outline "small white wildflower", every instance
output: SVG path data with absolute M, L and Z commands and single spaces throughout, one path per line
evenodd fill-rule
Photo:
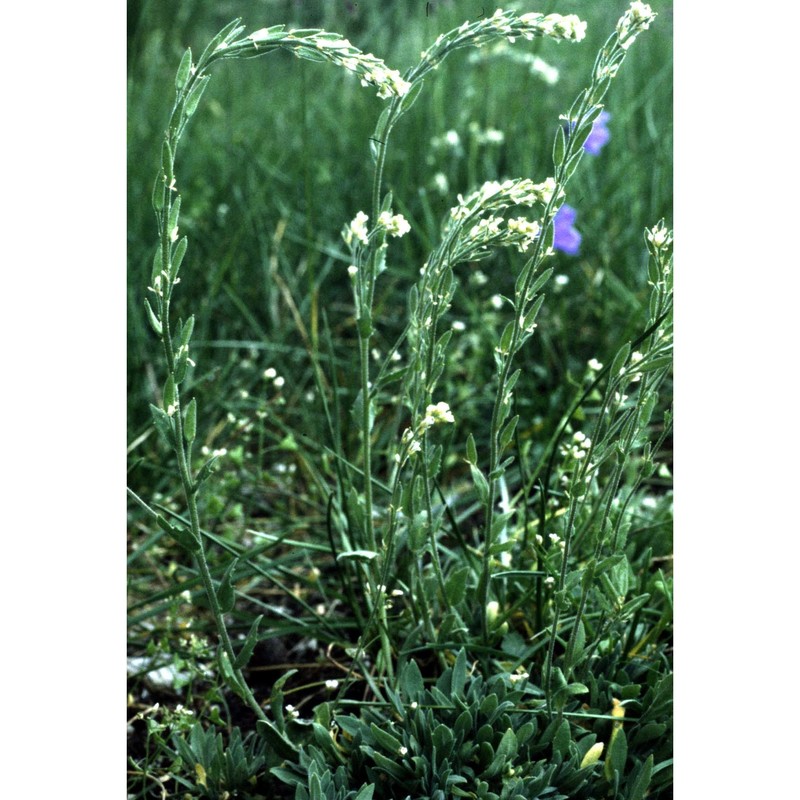
M 265 380 L 269 380 L 273 379 L 277 376 L 277 372 L 275 368 L 271 367 L 264 370 L 263 376 Z
M 552 576 L 548 576 L 545 580 L 544 582 L 546 586 L 551 587 L 555 584 L 555 578 Z
M 458 332 L 463 332 L 466 328 L 465 322 L 458 320 L 454 320 L 451 325 L 452 329 Z
M 366 225 L 369 216 L 362 211 L 359 211 L 356 216 L 345 229 L 343 234 L 346 244 L 350 245 L 354 237 L 364 245 L 368 244 L 368 230 Z
M 547 535 L 549 539 L 550 539 L 553 544 L 557 544 L 560 540 L 559 534 L 551 533 Z
M 299 717 L 299 713 L 295 707 L 290 704 L 286 704 L 286 711 L 291 719 L 296 719 Z
M 405 746 L 401 746 L 398 751 L 398 753 L 401 757 L 407 755 L 408 751 L 408 750 Z
M 500 295 L 496 294 L 490 298 L 490 302 L 493 307 L 498 310 L 502 308 L 503 304 L 503 299 Z
M 169 417 L 172 417 L 175 413 L 177 409 L 176 405 L 172 404 L 170 404 L 167 408 L 166 412 Z
M 601 371 L 604 365 L 595 358 L 591 358 L 587 363 L 590 370 L 595 371 Z
M 451 147 L 455 149 L 461 144 L 460 137 L 457 131 L 453 130 L 450 130 L 445 133 L 443 138 L 445 143 Z
M 285 383 L 285 379 L 281 376 L 277 376 L 273 381 L 273 386 L 274 384 L 275 388 L 279 389 L 283 387 Z
M 388 234 L 394 237 L 401 237 L 411 230 L 410 225 L 402 214 L 393 215 L 388 211 L 384 211 L 379 215 L 378 224 L 385 228 Z
M 671 243 L 673 238 L 670 232 L 662 225 L 657 225 L 647 232 L 647 238 L 656 248 L 660 249 Z
M 416 710 L 418 707 L 418 703 L 417 701 L 413 701 L 410 705 L 410 707 L 412 710 Z
M 535 538 L 536 543 L 541 546 L 542 544 L 543 546 L 543 538 L 541 534 L 536 534 L 534 538 Z
M 640 32 L 649 28 L 650 24 L 655 18 L 656 15 L 648 4 L 635 0 L 618 22 L 616 29 L 618 34 L 620 46 L 624 49 L 628 49 Z
M 569 276 L 563 274 L 555 275 L 554 281 L 557 286 L 566 286 L 569 282 Z
M 339 681 L 335 679 L 329 679 L 325 681 L 325 686 L 327 690 L 333 691 L 339 688 Z
M 530 677 L 528 672 L 524 672 L 520 673 L 514 673 L 508 676 L 511 683 L 515 683 L 527 680 Z
M 581 431 L 576 431 L 573 435 L 573 440 L 577 442 L 582 442 L 586 439 L 586 435 Z
M 358 273 L 358 267 L 355 265 L 351 265 L 347 267 L 347 271 L 348 273 L 351 277 L 355 277 Z
M 454 423 L 455 420 L 448 403 L 444 402 L 438 402 L 440 403 L 428 405 L 426 409 L 426 419 L 429 417 L 433 419 L 433 423 Z
M 438 193 L 445 195 L 449 190 L 449 182 L 445 174 L 440 171 L 433 176 L 432 182 L 434 187 Z
M 644 357 L 642 353 L 638 351 L 634 351 L 630 357 L 632 365 L 641 361 Z
M 470 278 L 470 282 L 477 286 L 482 286 L 489 282 L 488 276 L 480 270 L 476 270 Z

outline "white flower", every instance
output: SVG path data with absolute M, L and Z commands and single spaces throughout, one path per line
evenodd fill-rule
M 588 361 L 588 366 L 590 370 L 595 371 L 601 371 L 604 365 L 595 358 L 593 358 Z
M 346 228 L 343 234 L 346 244 L 350 245 L 354 237 L 364 245 L 368 244 L 368 230 L 366 225 L 369 216 L 362 211 L 359 211 L 356 216 Z
M 285 383 L 285 379 L 281 376 L 277 376 L 273 381 L 273 385 L 277 388 L 279 389 L 283 387 Z
M 444 402 L 438 402 L 440 403 L 428 405 L 426 409 L 426 419 L 431 418 L 433 419 L 433 424 L 440 423 L 454 423 L 455 420 L 448 403 Z
M 587 24 L 574 14 L 565 16 L 558 14 L 548 14 L 539 24 L 540 29 L 547 35 L 557 40 L 566 40 L 578 42 L 582 41 L 585 37 Z
M 401 746 L 398 751 L 398 753 L 401 757 L 406 755 L 408 752 L 408 750 L 405 746 Z
M 277 373 L 274 367 L 270 367 L 265 370 L 263 374 L 264 379 L 270 380 L 276 377 Z
M 671 233 L 662 225 L 660 224 L 655 226 L 647 232 L 647 239 L 658 249 L 660 249 L 671 243 L 673 238 Z
M 526 680 L 530 677 L 528 672 L 524 672 L 520 673 L 515 673 L 510 675 L 509 679 L 511 683 L 515 683 L 520 682 Z
M 325 685 L 326 689 L 332 691 L 336 690 L 339 686 L 339 681 L 335 679 L 329 679 L 325 681 Z
M 354 265 L 350 265 L 347 269 L 348 274 L 352 277 L 356 276 L 358 272 L 358 267 Z
M 402 214 L 392 215 L 390 211 L 384 211 L 379 215 L 378 224 L 385 228 L 388 234 L 394 237 L 401 237 L 412 229 Z
M 656 15 L 648 4 L 635 0 L 618 22 L 616 28 L 619 38 L 620 46 L 624 49 L 628 49 L 640 32 L 649 28 L 650 24 L 655 18 Z

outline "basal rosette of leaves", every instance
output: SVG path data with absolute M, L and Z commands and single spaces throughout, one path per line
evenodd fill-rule
M 586 689 L 587 699 L 580 721 L 568 715 L 548 721 L 543 712 L 543 692 L 519 673 L 498 674 L 486 679 L 469 667 L 463 649 L 448 669 L 427 689 L 417 663 L 411 659 L 400 672 L 397 692 L 389 692 L 390 708 L 363 707 L 360 714 L 332 714 L 328 704 L 319 707 L 313 724 L 313 743 L 301 751 L 297 760 L 272 770 L 274 775 L 295 789 L 295 800 L 388 800 L 396 798 L 479 798 L 483 800 L 532 800 L 558 797 L 584 799 L 610 795 L 631 800 L 641 800 L 653 776 L 654 755 L 647 749 L 653 738 L 666 736 L 670 714 L 671 684 L 667 678 L 654 679 L 652 670 L 637 675 L 644 683 L 635 682 L 625 669 L 617 673 L 620 683 L 595 680 Z M 611 696 L 614 691 L 630 700 L 642 694 L 639 719 L 624 730 L 620 718 L 607 710 L 621 707 Z M 608 753 L 604 761 L 597 751 Z

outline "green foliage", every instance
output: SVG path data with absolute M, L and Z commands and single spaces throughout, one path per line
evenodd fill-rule
M 158 703 L 175 704 L 148 680 L 133 682 L 134 732 L 148 734 L 131 752 L 132 792 L 144 799 L 168 784 L 203 797 L 389 798 L 654 797 L 671 790 L 671 448 L 672 234 L 663 220 L 670 212 L 669 35 L 658 34 L 666 9 L 646 34 L 634 7 L 620 20 L 601 4 L 587 10 L 589 35 L 573 20 L 505 10 L 465 22 L 458 4 L 442 1 L 427 18 L 408 15 L 412 4 L 285 4 L 287 24 L 254 30 L 218 17 L 234 8 L 207 9 L 182 3 L 167 27 L 154 4 L 131 26 L 131 239 L 130 544 L 131 650 L 151 653 L 154 629 L 176 662 L 197 661 L 188 686 L 172 686 L 203 721 L 190 726 L 177 713 L 156 724 Z M 579 208 L 584 244 L 579 258 L 553 252 L 556 213 L 566 200 Z M 601 158 L 586 159 L 583 144 L 603 106 L 612 112 L 613 136 Z M 163 119 L 163 86 L 176 92 L 167 126 L 143 124 Z M 159 238 L 154 253 L 149 228 L 154 210 Z
M 313 723 L 315 744 L 303 750 L 298 760 L 272 770 L 278 779 L 295 788 L 295 800 L 312 797 L 349 798 L 354 796 L 353 786 L 369 787 L 374 798 L 418 797 L 431 798 L 463 797 L 502 800 L 556 797 L 585 798 L 604 796 L 613 788 L 615 796 L 629 800 L 642 797 L 652 778 L 653 755 L 642 758 L 638 751 L 629 759 L 625 731 L 612 730 L 605 760 L 581 766 L 587 751 L 608 735 L 608 725 L 599 714 L 579 713 L 547 723 L 540 692 L 519 672 L 492 675 L 487 681 L 468 667 L 463 649 L 435 682 L 426 689 L 417 663 L 411 659 L 399 673 L 397 691 L 388 690 L 388 708 L 358 707 L 359 714 L 324 715 Z M 667 719 L 669 711 L 663 707 L 655 712 Z
M 206 730 L 198 721 L 187 734 L 177 734 L 173 736 L 174 747 L 190 774 L 194 773 L 194 779 L 190 786 L 193 796 L 218 800 L 234 796 L 243 796 L 240 792 L 252 791 L 265 764 L 264 747 L 257 737 L 251 734 L 243 738 L 238 728 L 233 729 L 226 744 L 221 733 L 211 729 Z

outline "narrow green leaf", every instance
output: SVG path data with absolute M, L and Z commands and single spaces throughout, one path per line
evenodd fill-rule
M 452 669 L 451 686 L 451 691 L 454 696 L 461 698 L 463 697 L 467 674 L 467 663 L 465 650 L 461 649 L 458 654 Z
M 507 423 L 501 432 L 499 442 L 500 447 L 499 450 L 501 454 L 509 445 L 512 441 L 517 424 L 519 420 L 519 415 L 516 415 Z
M 247 664 L 252 656 L 253 651 L 258 639 L 258 631 L 260 624 L 263 619 L 263 615 L 259 615 L 253 622 L 237 656 L 234 662 L 234 669 L 243 669 Z M 296 670 L 292 670 L 286 676 L 289 674 L 296 672 Z
M 184 435 L 188 444 L 191 444 L 194 440 L 196 436 L 197 418 L 197 406 L 196 399 L 192 398 L 188 405 L 184 423 Z
M 385 750 L 394 755 L 397 755 L 403 743 L 385 730 L 372 723 L 370 729 L 378 744 Z
M 166 137 L 162 145 L 162 170 L 166 180 L 168 186 L 174 176 L 173 170 L 174 160 L 174 153 L 170 141 Z
M 196 110 L 210 78 L 211 77 L 207 75 L 200 77 L 190 91 L 185 103 L 184 111 L 186 118 L 191 117 Z
M 374 792 L 375 786 L 374 784 L 365 784 L 359 791 L 354 800 L 372 800 Z
M 505 355 L 509 353 L 512 339 L 516 326 L 516 322 L 509 322 L 505 327 L 498 345 L 496 349 L 500 354 Z
M 217 590 L 217 599 L 222 613 L 228 613 L 233 609 L 235 602 L 235 591 L 233 585 L 233 575 L 238 562 L 238 558 L 234 558 L 228 566 L 222 578 L 219 586 Z
M 163 328 L 162 324 L 153 311 L 148 299 L 145 299 L 145 303 L 146 311 L 150 325 L 154 332 L 160 337 L 163 332 Z
M 174 280 L 177 276 L 188 246 L 188 237 L 184 236 L 179 241 L 172 256 L 170 271 L 171 279 Z
M 181 206 L 181 198 L 179 194 L 175 200 L 171 207 L 169 214 L 167 230 L 169 235 L 171 236 L 178 226 Z
M 337 562 L 342 561 L 350 561 L 350 560 L 362 563 L 367 563 L 377 557 L 378 553 L 373 551 L 361 549 L 359 550 L 346 551 L 338 554 L 336 558 Z
M 467 454 L 466 459 L 469 464 L 473 465 L 477 465 L 478 461 L 477 452 L 474 437 L 470 432 L 467 439 L 466 448 Z
M 274 724 L 268 720 L 259 720 L 255 723 L 257 732 L 261 737 L 279 758 L 293 761 L 298 757 L 299 751 L 293 743 L 280 733 Z
M 511 761 L 516 753 L 518 745 L 516 736 L 512 728 L 508 728 L 505 732 L 496 750 L 494 758 L 488 768 L 483 772 L 483 776 L 488 777 L 492 777 L 498 774 L 505 766 L 507 762 Z
M 650 754 L 642 766 L 641 770 L 632 784 L 627 800 L 642 800 L 650 783 L 653 769 L 654 757 Z
M 195 481 L 194 490 L 196 491 L 205 480 L 207 480 L 214 470 L 217 457 L 213 455 L 201 468 Z
M 624 730 L 620 728 L 612 732 L 610 744 L 606 755 L 604 769 L 604 774 L 609 783 L 614 783 L 615 775 L 620 776 L 623 774 L 625 764 L 627 757 L 627 742 Z
M 445 582 L 445 594 L 448 601 L 452 607 L 461 603 L 466 595 L 467 583 L 471 568 L 467 565 L 461 565 L 453 570 Z
M 175 526 L 168 522 L 161 514 L 156 515 L 156 521 L 160 528 L 172 536 L 179 545 L 190 554 L 197 553 L 200 549 L 200 543 L 194 536 L 191 531 L 186 528 Z
M 150 403 L 151 413 L 155 427 L 163 443 L 173 449 L 175 444 L 174 431 L 174 426 L 172 420 L 165 411 Z
M 556 167 L 560 166 L 564 158 L 566 150 L 566 141 L 565 132 L 563 126 L 559 126 L 555 137 L 553 149 L 553 162 Z
M 176 385 L 172 375 L 168 375 L 166 379 L 163 391 L 163 399 L 164 405 L 168 408 L 176 403 L 177 392 Z
M 614 358 L 610 370 L 610 378 L 613 380 L 618 377 L 626 362 L 629 356 L 631 349 L 630 343 L 627 343 L 619 349 Z
M 418 701 L 424 690 L 424 683 L 421 672 L 417 663 L 412 657 L 400 673 L 399 682 L 403 695 L 403 700 L 411 702 Z
M 490 490 L 489 483 L 480 470 L 474 464 L 469 464 L 472 477 L 478 496 L 478 498 L 481 504 L 485 504 L 489 500 Z
M 553 738 L 553 750 L 554 754 L 558 754 L 565 758 L 569 751 L 569 744 L 571 740 L 570 734 L 569 723 L 565 718 L 558 727 Z
M 188 47 L 183 56 L 178 69 L 175 81 L 176 90 L 179 92 L 183 89 L 187 81 L 191 70 L 192 58 L 191 49 Z
M 239 27 L 242 18 L 237 18 L 226 25 L 214 36 L 205 49 L 197 64 L 204 64 L 207 59 L 211 56 L 223 41 L 227 41 L 228 37 L 233 38 L 244 28 Z

